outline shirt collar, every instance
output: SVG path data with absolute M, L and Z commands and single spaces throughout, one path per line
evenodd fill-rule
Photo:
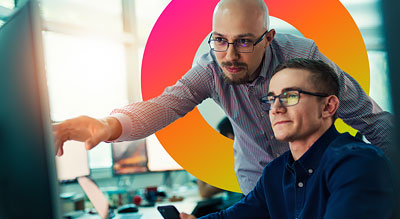
M 259 76 L 263 77 L 264 79 L 267 78 L 267 72 L 270 65 L 271 60 L 272 56 L 272 54 L 270 46 L 268 46 L 265 53 L 264 58 L 261 64 L 262 65 Z
M 340 134 L 336 129 L 334 125 L 332 125 L 300 158 L 299 160 L 295 161 L 294 161 L 292 156 L 289 152 L 289 154 L 287 162 L 288 165 L 294 165 L 294 163 L 298 163 L 306 172 L 311 173 L 317 168 L 319 164 L 323 154 L 332 141 L 337 138 Z

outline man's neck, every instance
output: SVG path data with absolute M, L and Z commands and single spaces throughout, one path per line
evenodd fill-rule
M 260 64 L 260 65 L 252 75 L 250 75 L 249 79 L 249 83 L 253 82 L 256 78 L 260 75 L 261 69 L 262 64 Z
M 262 67 L 264 63 L 265 55 L 264 55 L 260 64 L 256 70 L 250 75 L 249 80 L 250 84 L 252 82 L 260 75 Z
M 303 139 L 297 139 L 293 141 L 289 142 L 289 145 L 292 156 L 295 161 L 301 158 L 303 155 L 316 141 L 330 128 L 331 124 L 327 123 L 326 123 L 322 125 L 320 129 Z

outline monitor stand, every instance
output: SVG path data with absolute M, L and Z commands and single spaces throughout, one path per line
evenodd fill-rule
M 94 181 L 89 178 L 85 176 L 78 177 L 78 182 L 96 210 L 101 218 L 104 219 L 108 218 L 109 209 L 109 205 L 107 199 L 103 193 L 95 183 Z

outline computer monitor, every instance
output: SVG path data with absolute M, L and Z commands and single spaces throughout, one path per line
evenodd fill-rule
M 112 143 L 112 158 L 113 162 L 112 167 L 114 175 L 127 175 L 146 172 L 148 171 L 147 164 L 148 161 L 146 147 L 146 139 L 139 139 L 141 140 Z
M 147 172 L 160 172 L 182 170 L 184 169 L 177 163 L 173 159 L 167 152 L 154 134 L 146 138 L 134 141 L 120 142 L 112 144 L 112 154 L 113 164 L 112 166 L 114 175 L 127 175 L 140 173 Z
M 385 36 L 386 40 L 385 42 L 388 53 L 388 62 L 390 81 L 391 85 L 392 107 L 394 114 L 394 121 L 395 127 L 393 131 L 393 139 L 392 143 L 393 147 L 390 154 L 395 167 L 395 173 L 397 173 L 397 177 L 400 178 L 400 110 L 400 103 L 399 99 L 400 93 L 400 74 L 399 76 L 400 68 L 399 58 L 400 56 L 400 43 L 398 37 L 400 32 L 398 26 L 398 13 L 400 9 L 400 2 L 397 1 L 383 0 L 382 4 L 385 32 Z M 395 216 L 392 218 L 400 218 L 400 202 L 397 203 Z M 400 189 L 397 189 L 397 197 L 400 197 Z M 400 179 L 397 180 L 398 188 L 400 188 Z
M 35 1 L 27 1 L 21 4 L 9 19 L 0 28 L 0 145 L 0 166 L 1 170 L 0 185 L 0 218 L 60 218 L 58 184 L 56 174 L 53 143 L 49 111 L 48 98 L 44 66 L 39 10 Z
M 147 144 L 148 163 L 148 167 L 149 171 L 153 172 L 172 171 L 179 170 L 183 170 L 183 169 L 168 153 L 164 148 L 157 138 L 154 134 L 146 138 Z

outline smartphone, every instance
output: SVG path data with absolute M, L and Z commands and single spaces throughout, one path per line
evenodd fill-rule
M 166 205 L 164 206 L 158 206 L 157 209 L 163 217 L 165 219 L 180 219 L 179 215 L 179 211 L 174 207 L 176 206 L 170 205 Z

